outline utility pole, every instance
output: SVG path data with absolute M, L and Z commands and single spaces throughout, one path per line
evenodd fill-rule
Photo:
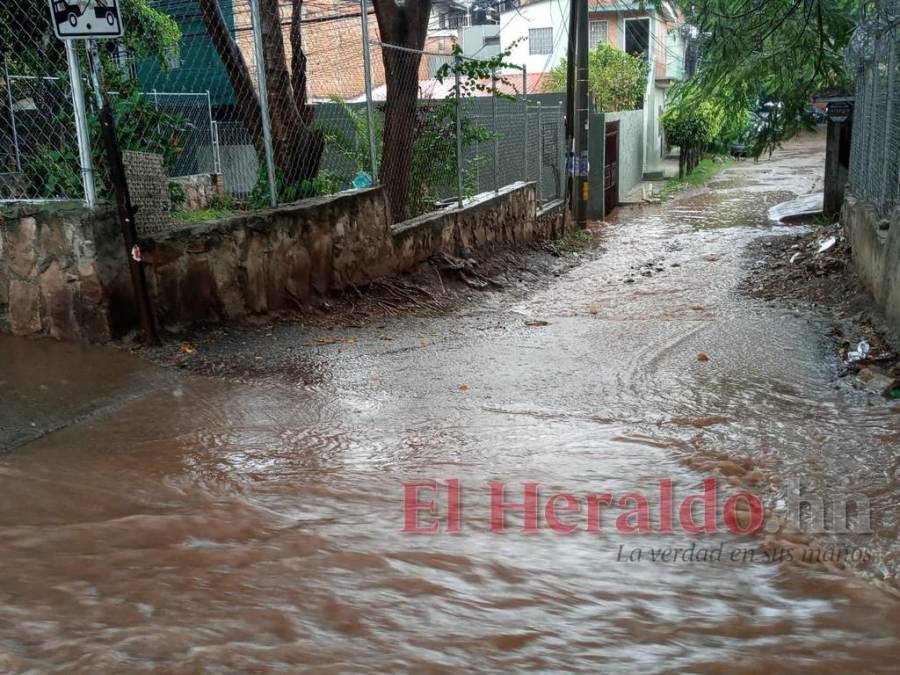
M 575 213 L 574 194 L 575 157 L 574 148 L 575 80 L 577 25 L 577 7 L 579 0 L 569 0 L 570 11 L 567 52 L 566 95 L 565 130 L 565 149 L 567 176 L 564 197 L 568 203 L 571 213 Z
M 589 198 L 588 134 L 589 127 L 588 88 L 588 0 L 572 0 L 572 4 L 577 4 L 577 34 L 576 45 L 577 61 L 575 90 L 576 94 L 575 109 L 575 155 L 574 159 L 575 169 L 574 191 L 575 219 L 578 227 L 583 228 L 586 224 L 587 203 Z

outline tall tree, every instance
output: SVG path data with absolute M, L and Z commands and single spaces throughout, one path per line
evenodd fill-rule
M 381 175 L 394 222 L 407 218 L 409 207 L 409 193 L 418 93 L 419 72 L 432 4 L 431 0 L 398 2 L 398 0 L 374 0 L 374 6 L 383 48 L 382 53 L 386 82 L 386 94 Z
M 322 133 L 311 128 L 313 109 L 308 105 L 306 87 L 306 58 L 302 44 L 302 0 L 293 0 L 290 32 L 291 64 L 289 68 L 285 51 L 279 0 L 258 0 L 259 4 L 268 105 L 271 125 L 274 162 L 284 181 L 292 185 L 314 177 L 318 172 L 324 146 Z M 232 85 L 245 129 L 259 151 L 263 148 L 262 118 L 256 90 L 245 58 L 227 25 L 218 0 L 198 0 L 207 31 L 222 61 Z
M 702 55 L 700 67 L 696 75 L 676 88 L 675 101 L 694 108 L 702 100 L 711 100 L 724 107 L 733 120 L 767 99 L 777 103 L 777 127 L 772 126 L 757 146 L 757 152 L 772 148 L 781 139 L 797 131 L 803 123 L 803 111 L 813 93 L 824 87 L 849 84 L 849 80 L 844 64 L 844 50 L 849 42 L 856 24 L 859 0 L 681 0 L 680 4 L 697 32 Z

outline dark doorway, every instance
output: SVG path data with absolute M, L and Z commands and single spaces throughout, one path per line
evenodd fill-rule
M 604 217 L 610 214 L 618 205 L 618 156 L 620 123 L 615 121 L 606 123 L 605 138 L 604 194 Z

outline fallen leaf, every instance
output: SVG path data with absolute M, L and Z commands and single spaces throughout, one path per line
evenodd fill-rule
M 549 325 L 548 321 L 536 320 L 526 321 L 525 325 L 529 327 L 545 327 Z
M 420 340 L 420 344 L 422 347 L 426 347 L 429 345 L 429 341 L 428 340 L 423 338 L 423 339 Z
M 195 352 L 195 348 L 189 343 L 186 342 L 181 344 L 180 351 L 185 354 L 191 354 Z
M 697 358 L 697 361 L 701 363 L 705 363 L 710 361 L 710 359 L 708 355 L 704 353 L 700 353 Z
M 690 308 L 694 311 L 704 311 L 705 309 L 706 308 L 702 305 L 694 305 Z
M 590 314 L 595 315 L 599 314 L 599 308 L 593 305 L 589 307 L 589 310 Z
M 458 386 L 459 391 L 464 392 L 469 390 L 469 386 L 466 384 L 462 384 Z
M 719 255 L 712 254 L 704 256 L 704 260 L 708 262 L 715 262 L 719 260 L 720 259 Z
M 385 335 L 380 337 L 380 339 L 386 341 L 392 341 L 394 338 L 390 336 Z

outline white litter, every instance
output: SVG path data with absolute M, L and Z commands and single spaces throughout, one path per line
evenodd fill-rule
M 801 256 L 801 252 L 797 252 L 791 257 L 790 262 L 792 264 L 794 264 L 797 259 Z
M 848 353 L 847 358 L 848 362 L 855 362 L 863 360 L 867 357 L 871 349 L 869 343 L 865 341 L 863 341 L 858 344 L 857 349 Z
M 826 252 L 834 247 L 837 242 L 836 237 L 830 237 L 821 243 L 818 249 L 817 253 L 820 254 Z

